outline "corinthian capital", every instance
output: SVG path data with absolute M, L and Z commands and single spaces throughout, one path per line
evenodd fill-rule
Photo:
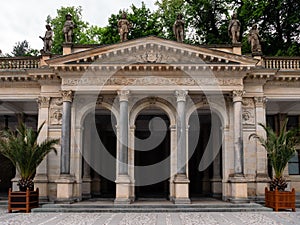
M 128 101 L 129 96 L 130 92 L 129 90 L 120 90 L 116 93 L 118 93 L 120 103 L 122 101 Z
M 188 93 L 188 91 L 184 90 L 176 90 L 175 93 L 176 98 L 177 102 L 184 101 L 184 102 L 186 101 L 186 97 Z
M 37 100 L 39 108 L 49 108 L 50 102 L 50 97 L 43 96 L 39 96 Z
M 242 98 L 245 93 L 245 91 L 241 90 L 235 90 L 232 92 L 233 96 L 232 94 L 233 98 L 233 102 L 242 101 Z
M 73 98 L 73 91 L 71 90 L 63 90 L 59 92 L 61 93 L 63 100 L 63 102 L 67 101 L 68 102 L 72 102 Z

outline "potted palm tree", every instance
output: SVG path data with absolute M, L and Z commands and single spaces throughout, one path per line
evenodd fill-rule
M 18 127 L 15 131 L 10 129 L 1 131 L 0 146 L 0 152 L 12 162 L 17 169 L 20 175 L 20 181 L 19 179 L 18 184 L 20 191 L 33 190 L 34 186 L 33 180 L 36 170 L 37 166 L 41 163 L 44 158 L 49 152 L 54 151 L 57 155 L 57 151 L 54 145 L 59 143 L 59 139 L 44 140 L 43 142 L 38 143 L 38 137 L 45 122 L 41 124 L 41 125 L 36 132 L 31 128 L 27 127 L 23 122 L 20 122 Z
M 275 174 L 270 183 L 270 191 L 266 188 L 265 196 L 266 206 L 273 208 L 277 211 L 279 209 L 292 208 L 295 212 L 295 191 L 293 188 L 291 192 L 285 191 L 287 184 L 286 180 L 283 176 L 284 169 L 285 169 L 290 159 L 295 155 L 296 151 L 296 146 L 299 141 L 298 133 L 299 129 L 296 128 L 288 130 L 286 129 L 287 127 L 288 119 L 286 119 L 278 135 L 271 127 L 260 124 L 263 128 L 266 133 L 266 136 L 260 136 L 255 133 L 250 135 L 249 138 L 254 138 L 258 140 L 267 152 L 267 156 Z M 285 200 L 283 196 L 287 196 Z

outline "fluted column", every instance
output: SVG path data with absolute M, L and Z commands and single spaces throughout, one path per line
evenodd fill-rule
M 122 91 L 118 92 L 119 96 L 120 108 L 120 120 L 119 143 L 120 148 L 119 155 L 119 163 L 120 161 L 119 168 L 119 174 L 128 174 L 128 101 L 129 91 L 125 90 L 127 91 Z
M 244 92 L 240 90 L 236 91 L 233 91 L 233 114 L 234 112 L 233 119 L 234 125 L 233 129 L 234 135 L 234 172 L 236 176 L 238 174 L 243 175 L 244 170 L 243 159 L 243 141 L 242 120 L 242 97 Z
M 237 203 L 249 202 L 248 198 L 247 181 L 244 176 L 244 167 L 243 163 L 244 159 L 243 152 L 243 138 L 242 115 L 242 97 L 245 91 L 239 90 L 233 92 L 233 133 L 234 155 L 233 159 L 234 167 L 234 173 L 229 178 L 230 185 L 231 191 L 231 196 L 230 201 Z
M 186 174 L 186 136 L 186 99 L 187 91 L 181 90 L 175 92 L 177 100 L 177 151 L 177 173 L 180 174 Z
M 61 91 L 63 100 L 63 112 L 62 119 L 61 142 L 61 146 L 60 169 L 60 178 L 56 181 L 57 185 L 57 197 L 56 202 L 70 202 L 74 201 L 74 187 L 73 187 L 75 179 L 70 173 L 70 149 L 71 127 L 71 106 L 73 97 L 73 93 L 71 90 Z
M 61 170 L 61 174 L 70 174 L 70 147 L 71 117 L 71 107 L 73 96 L 73 92 L 69 90 L 67 91 L 61 91 L 61 92 L 63 99 L 63 107 L 62 124 L 61 145 Z
M 187 143 L 186 120 L 186 97 L 188 92 L 184 90 L 176 90 L 175 93 L 177 104 L 177 173 L 174 179 L 174 183 L 175 193 L 174 200 L 175 204 L 190 204 L 189 193 L 189 181 L 187 177 L 187 172 L 186 168 L 187 160 Z
M 116 195 L 115 204 L 127 204 L 131 202 L 130 197 L 130 185 L 131 181 L 128 172 L 128 133 L 129 129 L 128 124 L 129 124 L 128 119 L 128 108 L 129 90 L 122 90 L 118 91 L 119 101 L 119 122 L 118 126 L 119 130 L 117 140 L 118 138 L 118 146 L 119 148 L 117 152 L 117 160 L 118 164 L 117 166 L 116 189 Z
M 48 157 L 47 155 L 38 167 L 37 166 L 36 172 L 35 179 L 34 177 L 35 188 L 39 188 L 39 198 L 45 200 L 49 199 L 48 198 L 48 165 L 47 160 L 48 162 Z M 38 126 L 39 128 L 44 121 L 45 123 L 42 129 L 38 138 L 38 142 L 40 143 L 48 138 L 48 126 L 49 120 L 48 122 L 49 115 L 50 97 L 44 96 L 39 96 L 37 101 L 38 103 L 39 109 L 38 122 Z

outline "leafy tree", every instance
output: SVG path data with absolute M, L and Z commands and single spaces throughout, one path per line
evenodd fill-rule
M 183 13 L 182 14 L 185 21 L 185 27 L 189 27 L 188 21 L 187 20 L 186 5 L 184 0 L 160 0 L 162 1 L 158 1 L 155 3 L 158 8 L 156 12 L 158 16 L 158 24 L 160 25 L 163 32 L 163 37 L 167 38 L 168 39 L 176 40 L 176 39 L 173 32 L 173 25 L 176 20 L 179 13 Z M 186 33 L 186 28 L 185 31 Z
M 250 27 L 253 23 L 257 23 L 260 29 L 260 33 L 263 41 L 262 43 L 263 53 L 267 55 L 300 55 L 300 16 L 299 18 L 300 10 L 300 2 L 297 0 L 265 0 L 267 1 L 258 0 L 254 1 L 250 0 L 242 0 L 242 1 L 238 9 L 240 16 L 243 20 L 244 26 Z
M 16 57 L 19 56 L 36 56 L 40 53 L 38 52 L 40 51 L 33 49 L 32 50 L 28 42 L 28 41 L 25 40 L 21 42 L 17 42 L 13 48 L 13 52 L 12 50 L 11 54 Z

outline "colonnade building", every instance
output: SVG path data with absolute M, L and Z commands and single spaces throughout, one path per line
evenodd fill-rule
M 264 190 L 272 176 L 266 152 L 256 140 L 249 139 L 249 135 L 253 133 L 263 134 L 263 130 L 258 123 L 268 124 L 275 129 L 280 129 L 285 118 L 289 117 L 289 127 L 299 126 L 300 106 L 300 58 L 287 58 L 255 56 L 242 56 L 240 44 L 216 46 L 196 46 L 151 36 L 106 46 L 97 46 L 65 44 L 63 48 L 64 54 L 59 56 L 44 54 L 38 57 L 22 57 L 0 58 L 0 128 L 13 127 L 17 124 L 17 116 L 21 116 L 26 123 L 36 127 L 46 121 L 39 140 L 47 138 L 60 138 L 60 143 L 57 147 L 58 153 L 51 152 L 37 169 L 34 181 L 40 192 L 40 197 L 52 201 L 71 201 L 92 198 L 110 198 L 116 203 L 129 203 L 144 198 L 164 198 L 176 203 L 189 203 L 195 198 L 203 196 L 211 196 L 235 202 L 245 202 L 258 199 L 264 196 Z M 289 181 L 289 185 L 300 191 L 299 152 L 290 162 L 285 172 L 285 176 Z M 8 165 L 1 170 L 1 191 L 8 187 L 11 179 L 15 189 L 19 174 L 11 173 Z

